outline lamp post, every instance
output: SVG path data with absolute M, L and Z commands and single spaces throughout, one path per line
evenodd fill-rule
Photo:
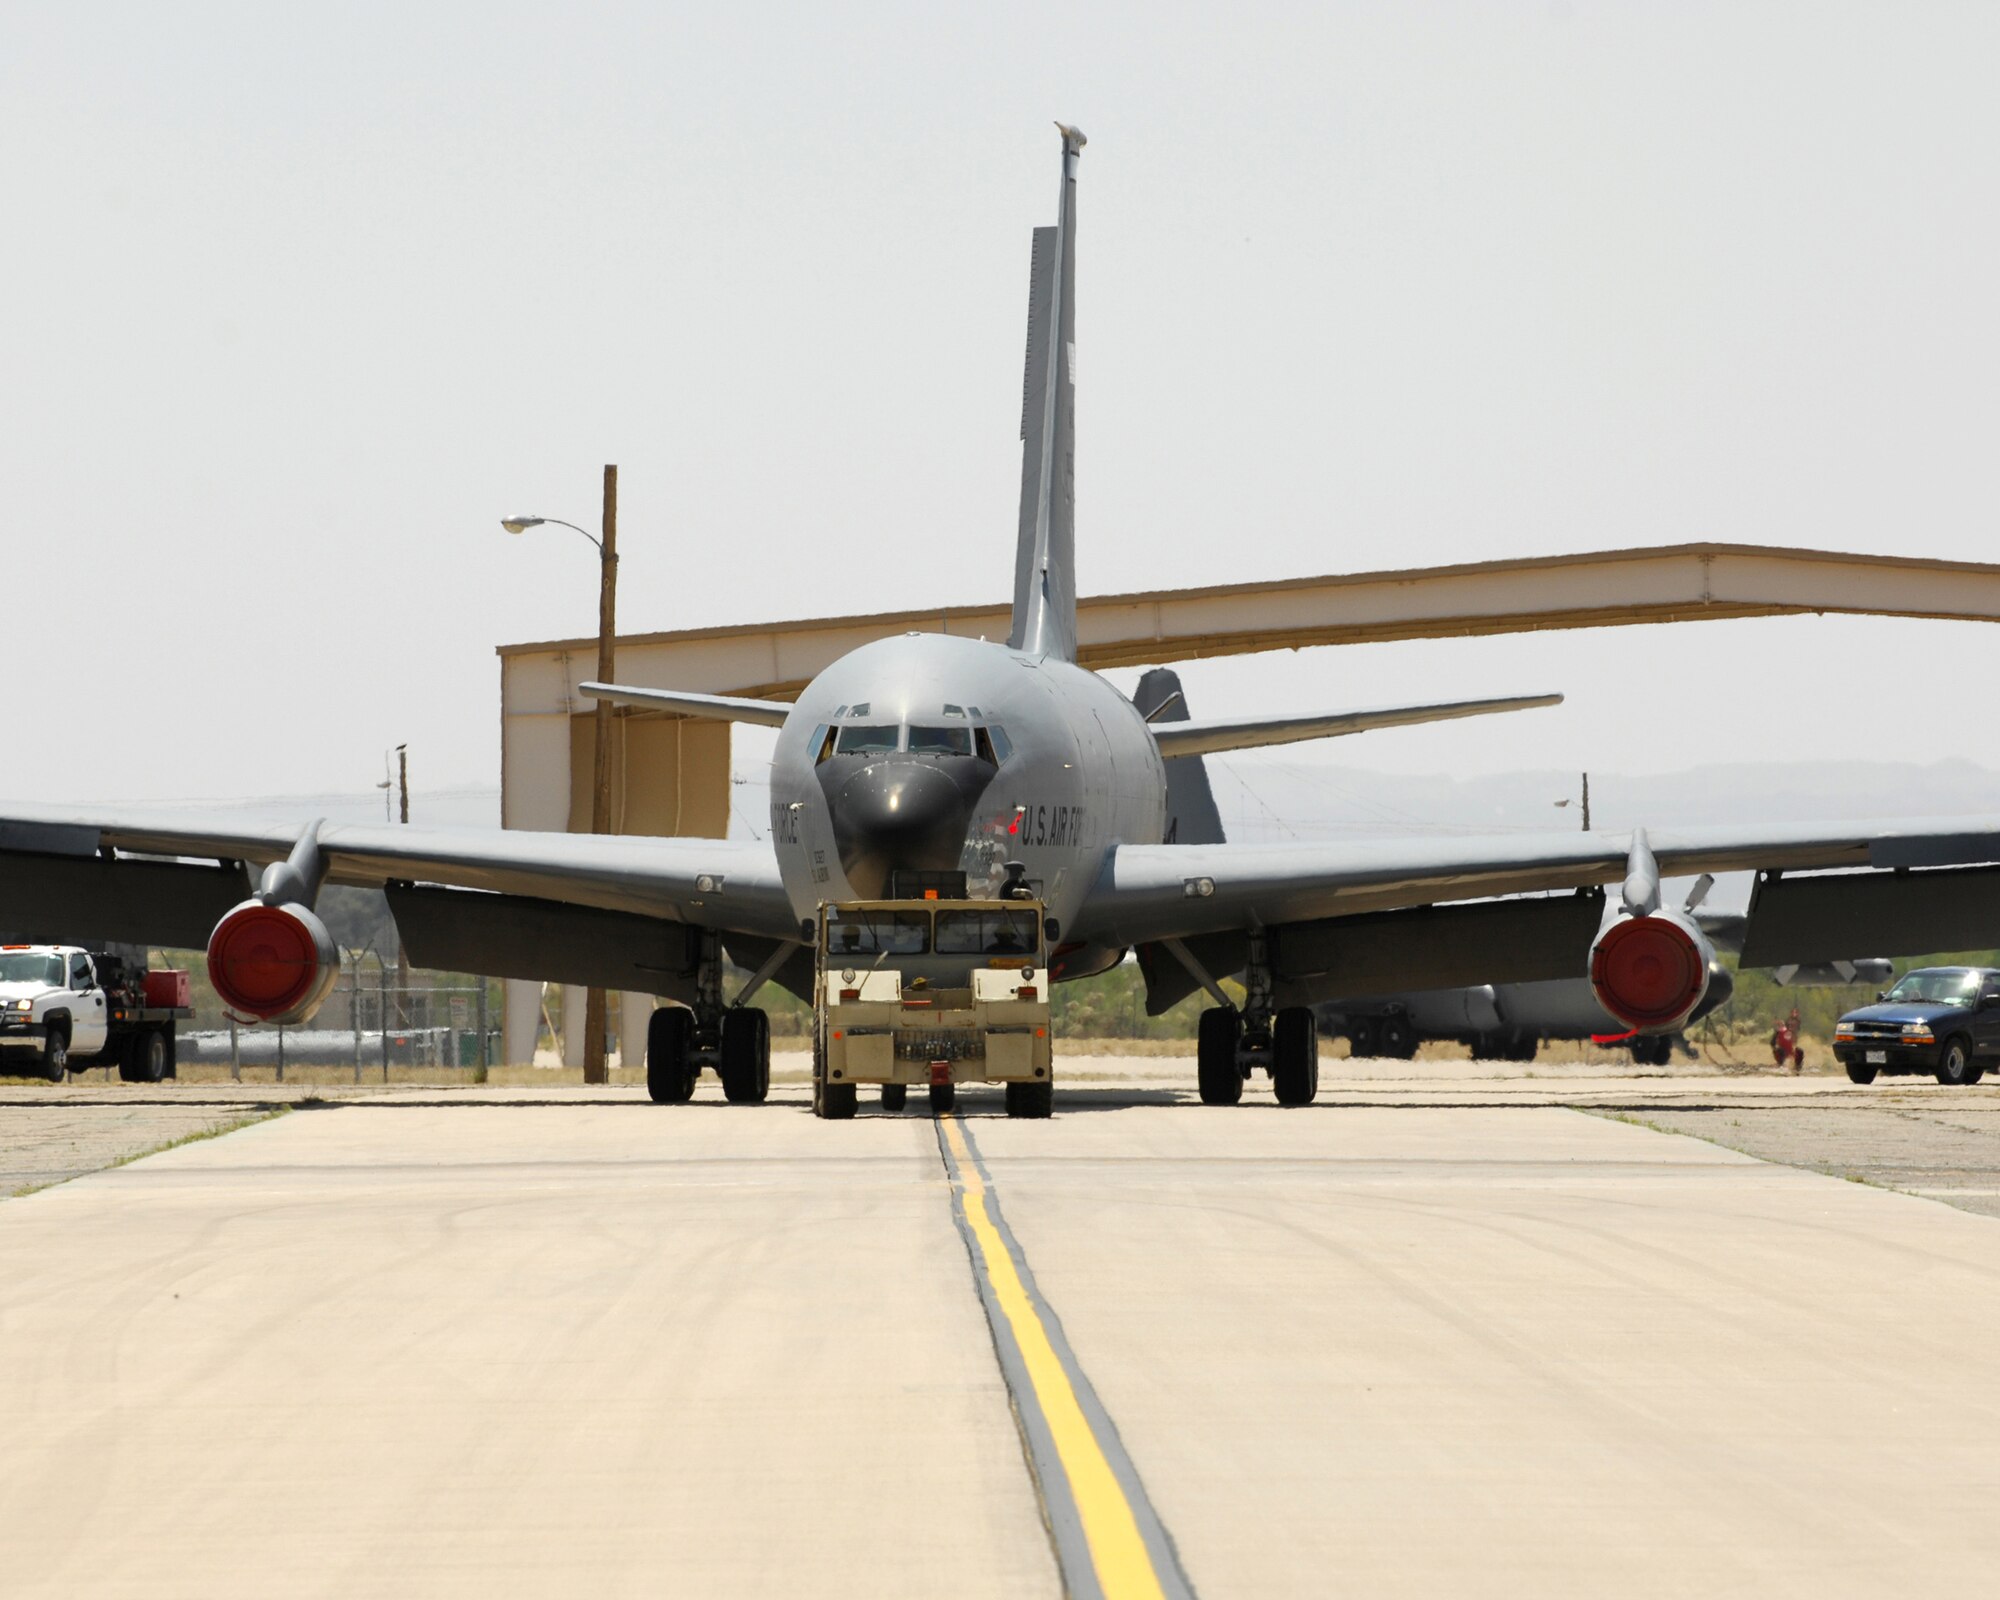
M 581 534 L 598 548 L 601 569 L 597 677 L 599 682 L 615 682 L 614 661 L 615 634 L 617 466 L 608 463 L 603 470 L 602 538 L 575 524 L 556 518 L 521 516 L 502 519 L 503 529 L 517 536 L 532 527 L 550 524 L 567 527 Z M 606 700 L 597 701 L 594 716 L 594 759 L 591 830 L 595 835 L 611 832 L 610 799 L 612 760 L 612 707 Z M 584 1083 L 598 1085 L 608 1082 L 605 1056 L 606 994 L 595 986 L 587 991 L 585 1022 Z

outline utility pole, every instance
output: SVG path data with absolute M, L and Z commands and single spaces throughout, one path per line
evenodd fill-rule
M 618 466 L 609 463 L 604 467 L 597 679 L 601 682 L 615 682 L 614 648 L 615 640 L 617 478 Z M 595 707 L 594 765 L 591 832 L 602 835 L 612 831 L 611 804 L 613 709 L 609 701 L 599 699 Z M 592 987 L 587 992 L 585 1014 L 584 1081 L 588 1086 L 608 1083 L 606 1059 L 607 996 L 603 989 Z
M 397 939 L 398 950 L 397 973 L 397 1025 L 408 1027 L 407 1011 L 410 969 L 399 931 Z M 398 763 L 398 784 L 400 808 L 400 824 L 407 825 L 410 819 L 408 784 L 407 744 L 399 744 L 396 748 Z
M 1589 777 L 1587 771 L 1582 774 L 1581 826 L 1583 831 L 1587 832 L 1591 829 L 1590 812 Z

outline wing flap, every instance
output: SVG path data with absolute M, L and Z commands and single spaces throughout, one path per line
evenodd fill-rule
M 702 932 L 684 923 L 521 896 L 429 886 L 390 884 L 385 892 L 405 947 L 414 965 L 434 970 L 573 984 L 656 995 L 692 1003 Z
M 83 940 L 198 948 L 204 946 L 221 916 L 249 895 L 253 885 L 239 866 L 33 853 L 0 850 L 0 912 L 10 936 L 49 938 L 55 936 Z
M 1927 954 L 1941 950 L 1992 948 L 2000 937 L 2000 866 L 1831 874 L 1807 877 L 1761 878 L 1753 893 L 1741 958 L 1743 966 L 1770 967 L 1850 960 L 1852 951 L 1863 948 L 1888 956 Z

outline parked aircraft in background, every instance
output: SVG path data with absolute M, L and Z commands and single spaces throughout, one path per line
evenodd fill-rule
M 1323 1036 L 1348 1038 L 1353 1055 L 1409 1059 L 1427 1039 L 1465 1044 L 1477 1059 L 1533 1061 L 1541 1044 L 1552 1041 L 1595 1041 L 1625 1045 L 1640 1065 L 1666 1065 L 1677 1046 L 1688 1049 L 1684 1035 L 1630 1033 L 1598 1001 L 1587 978 L 1575 977 L 1527 983 L 1488 984 L 1323 1002 L 1317 1009 Z M 1885 957 L 1778 967 L 1771 975 L 1783 987 L 1887 987 L 1894 977 L 1894 963 Z M 1718 951 L 1740 950 L 1747 919 L 1740 914 L 1698 911 L 1695 919 Z M 1715 960 L 1711 966 L 1708 994 L 1686 1021 L 1694 1024 L 1727 1002 L 1735 987 L 1730 968 Z
M 1363 843 L 1236 845 L 1192 840 L 1169 820 L 1177 760 L 1212 752 L 1556 703 L 1549 694 L 1299 715 L 1192 721 L 1077 666 L 1073 513 L 1076 176 L 1083 135 L 1065 127 L 1057 223 L 1034 234 L 1012 628 L 1005 642 L 922 634 L 858 647 L 814 678 L 793 704 L 596 684 L 588 693 L 642 706 L 776 727 L 770 840 L 738 841 L 403 827 L 206 825 L 113 808 L 9 808 L 0 819 L 0 890 L 12 923 L 82 925 L 99 937 L 205 946 L 217 992 L 243 1018 L 303 1022 L 332 986 L 338 955 L 312 907 L 323 883 L 383 885 L 412 960 L 427 967 L 648 991 L 683 1005 L 654 1013 L 647 1074 L 655 1099 L 685 1100 L 703 1064 L 717 1065 L 730 1098 L 762 1100 L 768 1087 L 768 1027 L 749 1001 L 766 981 L 809 994 L 811 921 L 820 902 L 878 897 L 912 881 L 960 874 L 973 897 L 1032 885 L 1059 933 L 1054 978 L 1098 973 L 1136 949 L 1155 1011 L 1203 989 L 1219 1002 L 1200 1019 L 1201 1098 L 1233 1103 L 1253 1070 L 1267 1070 L 1281 1102 L 1308 1103 L 1318 1086 L 1315 1003 L 1341 995 L 1586 975 L 1601 1005 L 1627 1029 L 1674 1034 L 1707 1000 L 1715 974 L 1711 940 L 1691 914 L 1662 900 L 1662 877 L 1761 868 L 1745 961 L 1827 960 L 1859 945 L 1890 950 L 2000 944 L 2000 818 L 1379 839 Z M 735 995 L 724 994 L 725 953 L 754 977 Z M 1244 977 L 1240 1006 L 1218 984 L 1228 973 Z M 1872 870 L 1798 878 L 1814 867 Z

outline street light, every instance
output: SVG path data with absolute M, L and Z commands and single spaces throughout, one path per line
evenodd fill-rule
M 580 533 L 596 547 L 601 561 L 597 681 L 615 682 L 614 659 L 615 634 L 617 466 L 606 464 L 603 479 L 602 538 L 564 519 L 535 516 L 515 516 L 502 519 L 501 527 L 516 536 L 535 526 L 559 525 Z M 596 835 L 610 833 L 611 737 L 611 704 L 601 699 L 596 702 L 594 721 L 594 764 L 591 831 Z M 587 991 L 585 1026 L 584 1077 L 586 1084 L 600 1085 L 609 1081 L 605 1061 L 606 992 L 594 986 Z

